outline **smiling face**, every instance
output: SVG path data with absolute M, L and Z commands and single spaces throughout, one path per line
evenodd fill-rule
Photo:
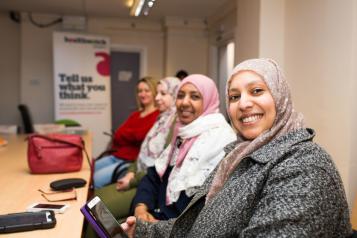
M 228 93 L 229 108 L 228 109 L 233 125 L 237 130 L 241 136 L 248 140 L 253 140 L 265 131 L 270 129 L 272 127 L 276 117 L 276 110 L 274 100 L 269 89 L 262 78 L 257 74 L 251 71 L 241 71 L 233 76 L 230 82 Z
M 155 98 L 156 104 L 160 112 L 163 112 L 170 108 L 173 104 L 173 99 L 172 95 L 168 93 L 168 89 L 167 84 L 163 83 L 159 83 L 157 87 L 157 94 Z
M 203 112 L 203 98 L 202 96 L 198 90 L 194 85 L 190 83 L 186 83 L 179 89 L 176 101 L 177 113 L 179 119 L 181 123 L 186 125 L 190 123 L 199 117 Z
M 154 103 L 154 97 L 153 93 L 150 89 L 149 85 L 148 84 L 144 82 L 140 82 L 137 86 L 137 96 L 140 103 L 143 107 L 149 106 L 150 105 Z

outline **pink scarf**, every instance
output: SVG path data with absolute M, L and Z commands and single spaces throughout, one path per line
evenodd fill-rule
M 219 97 L 217 88 L 213 80 L 204 75 L 196 74 L 187 76 L 179 85 L 179 90 L 184 84 L 190 83 L 194 85 L 200 93 L 203 99 L 203 112 L 199 117 L 206 115 L 219 112 Z M 188 139 L 184 140 L 179 149 L 179 150 L 176 162 L 176 166 L 180 167 L 185 157 L 198 136 L 196 136 Z M 173 155 L 173 151 L 175 150 L 177 137 L 180 128 L 185 126 L 178 121 L 175 126 L 171 143 L 172 149 L 169 155 L 170 159 Z M 162 177 L 166 170 L 159 172 L 160 177 Z

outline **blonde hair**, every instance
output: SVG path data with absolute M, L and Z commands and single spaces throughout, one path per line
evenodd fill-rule
M 143 106 L 140 102 L 138 95 L 138 85 L 142 82 L 146 83 L 148 86 L 153 95 L 154 100 L 155 99 L 157 92 L 157 88 L 158 80 L 152 77 L 148 76 L 142 78 L 137 82 L 137 86 L 135 92 L 136 99 L 137 105 L 139 111 L 143 110 L 144 107 Z

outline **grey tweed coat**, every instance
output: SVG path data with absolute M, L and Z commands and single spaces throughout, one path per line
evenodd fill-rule
M 349 220 L 349 212 L 341 179 L 329 155 L 320 147 L 311 141 L 315 133 L 310 129 L 301 129 L 274 140 L 256 151 L 252 154 L 244 158 L 225 184 L 223 188 L 209 203 L 205 205 L 205 196 L 213 179 L 213 174 L 209 177 L 183 213 L 176 219 L 150 224 L 138 221 L 136 228 L 136 237 L 259 237 L 348 237 L 351 233 L 351 226 Z

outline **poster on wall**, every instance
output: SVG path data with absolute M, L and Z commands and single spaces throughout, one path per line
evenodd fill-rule
M 54 60 L 55 116 L 55 120 L 73 120 L 79 123 L 82 127 L 91 131 L 93 138 L 93 156 L 96 156 L 105 150 L 111 138 L 103 134 L 103 132 L 110 132 L 111 128 L 110 71 L 110 47 L 109 38 L 105 37 L 87 35 L 75 33 L 58 32 L 54 32 L 53 38 Z

